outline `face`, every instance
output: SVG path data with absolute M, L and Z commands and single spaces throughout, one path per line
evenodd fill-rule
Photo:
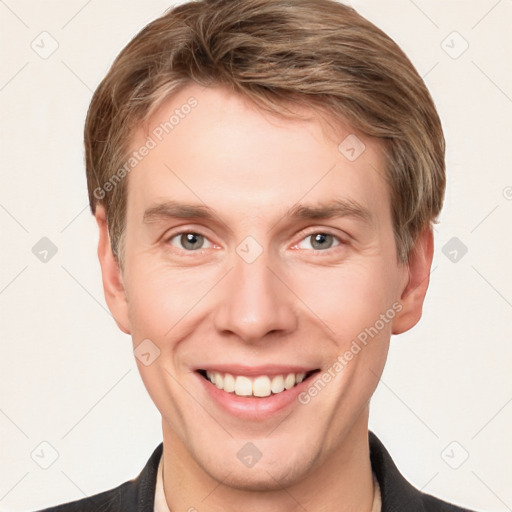
M 163 417 L 164 440 L 211 477 L 239 488 L 262 489 L 300 481 L 323 466 L 340 461 L 349 451 L 347 441 L 356 430 L 366 436 L 368 403 L 383 369 L 391 334 L 408 329 L 418 318 L 418 299 L 411 300 L 411 266 L 398 264 L 381 147 L 373 140 L 357 135 L 366 148 L 358 158 L 341 142 L 354 131 L 342 126 L 334 137 L 312 111 L 310 121 L 286 120 L 262 113 L 243 99 L 220 88 L 188 87 L 162 106 L 150 119 L 149 130 L 140 128 L 133 140 L 134 151 L 148 142 L 148 135 L 156 142 L 129 175 L 125 259 L 125 266 L 116 289 L 107 243 L 100 252 L 107 301 L 119 326 L 132 336 L 136 353 L 145 354 L 137 361 L 144 383 Z M 177 110 L 181 113 L 168 134 L 161 127 Z M 192 96 L 195 100 L 194 108 L 182 108 Z

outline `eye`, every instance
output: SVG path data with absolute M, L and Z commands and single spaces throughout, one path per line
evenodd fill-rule
M 336 246 L 341 245 L 342 242 L 339 237 L 329 233 L 317 232 L 316 233 L 312 233 L 307 236 L 298 243 L 295 247 L 302 249 L 310 249 L 322 251 Z
M 185 231 L 173 235 L 166 240 L 173 246 L 185 251 L 190 252 L 194 252 L 203 249 L 208 248 L 213 246 L 206 237 L 198 233 L 193 232 L 189 231 Z M 210 244 L 205 247 L 205 243 Z

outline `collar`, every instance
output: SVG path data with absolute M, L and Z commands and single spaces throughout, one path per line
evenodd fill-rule
M 382 504 L 381 512 L 398 512 L 414 510 L 414 512 L 427 512 L 432 509 L 425 508 L 425 499 L 434 500 L 438 505 L 437 510 L 464 510 L 449 505 L 423 494 L 406 481 L 399 471 L 382 443 L 373 432 L 369 431 L 370 457 L 372 468 L 379 485 Z M 154 451 L 138 478 L 136 482 L 137 486 L 138 504 L 137 512 L 154 512 L 155 495 L 158 469 L 163 450 L 163 442 Z
M 161 457 L 159 463 L 157 473 L 157 477 L 154 501 L 154 512 L 171 512 L 167 504 L 163 483 L 163 457 Z M 381 512 L 382 503 L 381 500 L 380 488 L 375 473 L 372 473 L 373 477 L 374 494 L 371 512 Z

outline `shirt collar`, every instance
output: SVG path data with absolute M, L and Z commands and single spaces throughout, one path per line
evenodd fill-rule
M 154 499 L 154 512 L 171 512 L 167 504 L 163 483 L 163 453 L 158 464 L 157 476 Z M 373 480 L 374 494 L 371 512 L 382 512 L 382 505 L 380 487 L 378 481 L 374 472 L 372 472 Z
M 378 482 L 382 504 L 380 512 L 386 512 L 412 510 L 416 512 L 425 512 L 423 494 L 406 481 L 395 465 L 391 457 L 381 442 L 373 432 L 369 431 L 370 458 L 373 471 Z M 137 512 L 155 512 L 155 495 L 159 462 L 162 456 L 163 444 L 161 443 L 154 451 L 136 482 L 138 498 L 138 507 Z

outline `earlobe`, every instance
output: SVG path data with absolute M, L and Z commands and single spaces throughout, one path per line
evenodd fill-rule
M 128 306 L 122 272 L 118 262 L 112 252 L 105 211 L 102 205 L 97 205 L 95 213 L 95 218 L 99 229 L 98 256 L 101 268 L 104 293 L 105 299 L 110 310 L 119 328 L 126 334 L 130 334 L 128 310 Z
M 429 225 L 419 234 L 413 247 L 410 252 L 408 262 L 403 270 L 407 272 L 407 278 L 403 287 L 400 299 L 402 307 L 401 311 L 395 318 L 393 324 L 392 334 L 399 334 L 407 331 L 417 324 L 421 317 L 423 304 L 429 283 L 430 272 L 433 256 L 433 235 L 431 227 Z

